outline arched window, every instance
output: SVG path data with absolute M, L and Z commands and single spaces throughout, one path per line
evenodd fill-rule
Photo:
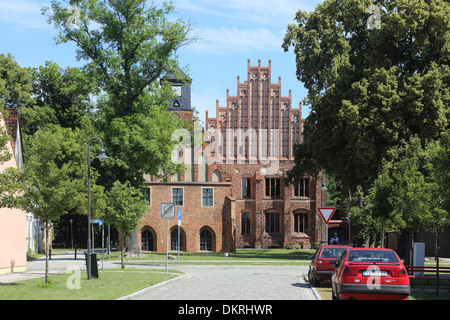
M 213 173 L 212 178 L 212 182 L 221 182 L 222 179 L 221 174 L 219 170 L 215 170 Z
M 153 251 L 153 236 L 149 229 L 147 229 L 143 231 L 141 239 L 141 250 L 144 251 Z
M 176 228 L 171 232 L 170 241 L 170 250 L 174 251 L 178 251 L 178 229 Z M 183 236 L 181 232 L 180 233 L 180 251 L 182 251 L 183 245 Z
M 251 216 L 250 212 L 242 212 L 241 215 L 241 234 L 244 235 L 250 235 L 251 233 Z
M 294 217 L 294 233 L 303 233 L 308 234 L 309 229 L 308 228 L 308 213 L 304 212 L 295 212 L 293 213 Z
M 212 238 L 211 234 L 208 229 L 204 229 L 200 234 L 200 250 L 203 251 L 212 251 Z

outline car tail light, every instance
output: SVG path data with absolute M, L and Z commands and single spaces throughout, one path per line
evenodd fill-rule
M 400 277 L 406 277 L 407 275 L 406 269 L 405 268 L 401 268 L 400 275 Z
M 347 267 L 345 267 L 344 272 L 344 274 L 349 274 L 350 273 L 350 269 Z

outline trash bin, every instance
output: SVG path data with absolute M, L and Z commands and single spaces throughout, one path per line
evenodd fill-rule
M 98 278 L 98 272 L 97 257 L 95 253 L 91 253 L 90 255 L 91 259 L 90 270 L 91 268 L 91 278 Z M 88 267 L 89 265 L 88 260 L 89 254 L 87 253 L 85 253 L 86 268 L 88 276 L 89 278 L 89 272 Z

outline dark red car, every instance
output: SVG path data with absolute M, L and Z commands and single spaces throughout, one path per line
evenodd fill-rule
M 341 256 L 347 249 L 352 248 L 351 246 L 341 245 L 323 245 L 317 249 L 313 257 L 309 268 L 308 277 L 309 282 L 315 286 L 317 286 L 321 280 L 330 280 L 335 270 L 337 262 L 338 262 Z
M 378 300 L 407 300 L 410 293 L 410 288 L 409 277 L 403 264 L 396 253 L 392 249 L 372 248 L 353 248 L 347 250 L 342 256 L 332 277 L 332 295 L 333 299 L 355 299 Z

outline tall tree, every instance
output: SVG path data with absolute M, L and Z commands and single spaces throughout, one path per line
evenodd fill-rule
M 4 189 L 3 182 L 10 182 L 8 192 L 3 193 L 0 202 L 1 207 L 17 207 L 31 213 L 45 222 L 45 233 L 46 243 L 45 247 L 46 257 L 46 271 L 45 282 L 48 282 L 49 231 L 52 221 L 71 210 L 75 210 L 81 213 L 86 213 L 87 193 L 87 168 L 85 164 L 87 153 L 83 134 L 79 129 L 62 128 L 55 124 L 53 127 L 39 130 L 32 136 L 31 145 L 27 156 L 27 160 L 21 169 L 11 170 L 3 174 L 0 180 L 0 190 Z M 97 174 L 92 175 L 94 213 L 98 214 L 104 210 L 105 204 L 103 197 L 103 188 L 95 185 Z
M 107 193 L 107 200 L 108 204 L 106 210 L 105 216 L 105 221 L 110 224 L 114 224 L 118 230 L 122 232 L 121 269 L 125 268 L 124 260 L 125 244 L 125 240 L 137 227 L 141 218 L 147 210 L 147 207 L 143 199 L 143 195 L 141 191 L 133 187 L 128 181 L 123 184 L 119 181 L 116 181 L 111 189 Z
M 35 102 L 31 94 L 32 88 L 32 75 L 30 69 L 22 67 L 16 62 L 11 54 L 3 55 L 5 54 L 0 54 L 0 102 L 2 103 L 1 107 L 12 108 L 16 108 Z
M 311 105 L 311 113 L 304 125 L 304 143 L 295 149 L 296 167 L 289 175 L 294 179 L 297 172 L 316 174 L 321 168 L 354 191 L 359 184 L 366 191 L 379 174 L 388 151 L 402 140 L 408 141 L 410 137 L 417 135 L 422 142 L 437 138 L 449 125 L 450 85 L 450 3 L 444 0 L 428 1 L 381 0 L 374 2 L 370 0 L 326 0 L 310 13 L 299 11 L 296 16 L 296 24 L 289 25 L 283 44 L 285 50 L 293 49 L 296 55 L 298 79 L 303 82 L 308 91 L 306 103 Z M 375 26 L 368 24 L 374 18 L 381 22 Z M 369 10 L 371 6 L 378 10 Z
M 172 163 L 170 154 L 174 144 L 170 139 L 173 131 L 182 126 L 182 121 L 166 112 L 167 103 L 174 96 L 167 84 L 161 86 L 159 80 L 164 73 L 178 71 L 177 61 L 172 57 L 175 50 L 193 41 L 189 34 L 191 29 L 189 24 L 179 19 L 175 21 L 168 16 L 174 12 L 174 6 L 170 3 L 158 4 L 141 0 L 82 0 L 70 2 L 72 8 L 63 7 L 58 1 L 52 1 L 52 13 L 47 20 L 59 30 L 59 34 L 55 39 L 58 44 L 73 41 L 77 46 L 76 59 L 87 61 L 84 69 L 91 77 L 95 78 L 105 95 L 98 104 L 99 114 L 98 127 L 110 157 L 106 168 L 101 175 L 105 186 L 110 188 L 117 179 L 123 182 L 128 181 L 136 188 L 142 188 L 143 173 L 159 174 L 161 169 L 167 173 L 181 168 Z M 139 247 L 134 247 L 131 254 L 139 254 Z M 50 10 L 44 9 L 44 14 Z

